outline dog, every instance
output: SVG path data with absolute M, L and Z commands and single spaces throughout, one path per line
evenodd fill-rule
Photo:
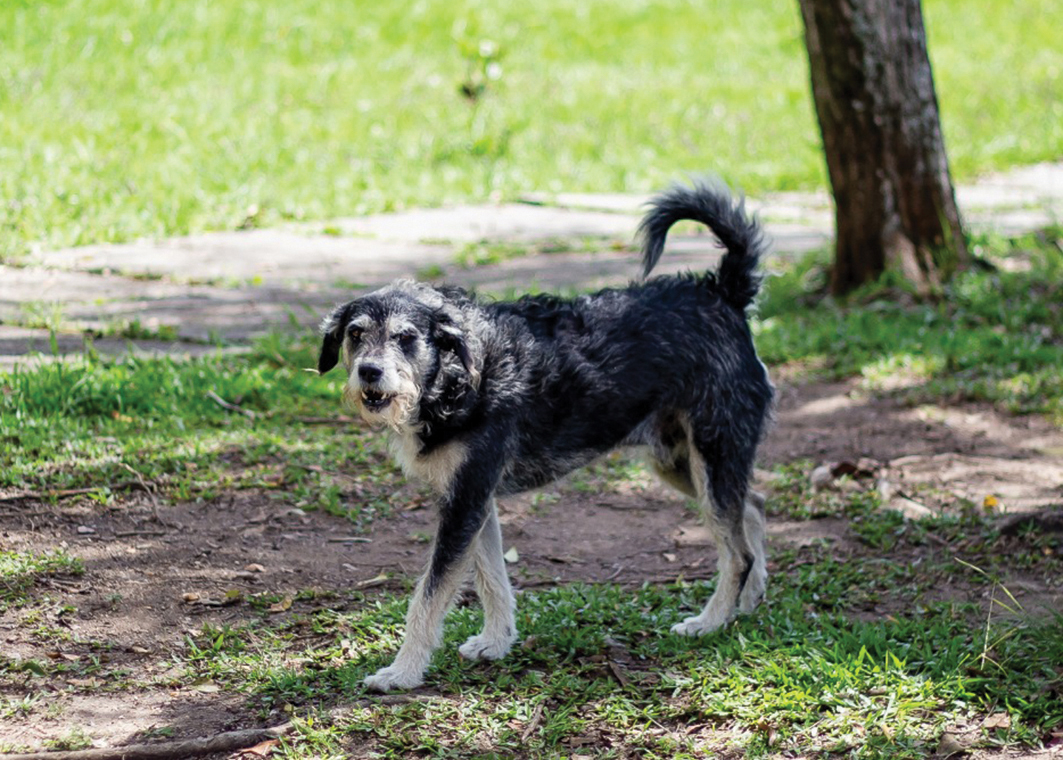
M 365 686 L 378 692 L 419 687 L 434 651 L 440 644 L 445 613 L 470 573 L 484 609 L 484 628 L 458 648 L 470 660 L 496 660 L 507 654 L 516 639 L 515 602 L 506 571 L 495 498 L 540 487 L 620 446 L 644 446 L 657 473 L 670 485 L 699 501 L 719 551 L 718 585 L 701 613 L 676 624 L 671 631 L 692 637 L 718 630 L 740 612 L 751 613 L 764 597 L 767 580 L 763 499 L 749 488 L 756 451 L 771 416 L 774 389 L 753 345 L 746 313 L 759 288 L 758 262 L 767 247 L 758 224 L 721 183 L 700 179 L 691 186 L 676 185 L 653 199 L 639 230 L 643 245 L 643 281 L 570 299 L 538 294 L 501 302 L 481 301 L 463 290 L 402 280 L 336 307 L 323 321 L 318 371 L 324 375 L 341 361 L 348 374 L 342 397 L 370 424 L 390 427 L 392 452 L 408 476 L 427 482 L 440 496 L 438 526 L 429 561 L 408 605 L 405 636 L 393 663 L 365 679 Z M 668 231 L 680 219 L 706 224 L 726 250 L 716 272 L 648 278 L 661 256 Z

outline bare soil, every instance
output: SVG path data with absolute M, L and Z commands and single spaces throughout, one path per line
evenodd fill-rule
M 282 723 L 285 716 L 258 716 L 238 697 L 203 691 L 168 675 L 166 653 L 184 653 L 184 638 L 207 622 L 234 625 L 262 614 L 245 603 L 213 607 L 233 588 L 245 596 L 265 591 L 288 595 L 311 588 L 343 590 L 360 586 L 400 590 L 420 569 L 434 522 L 431 510 L 397 507 L 391 517 L 375 522 L 367 542 L 353 541 L 349 522 L 323 513 L 302 513 L 268 493 L 239 491 L 212 502 L 161 505 L 158 522 L 144 493 L 105 508 L 88 501 L 68 500 L 55 506 L 27 503 L 0 506 L 0 549 L 41 551 L 60 548 L 85 561 L 83 577 L 45 579 L 34 593 L 51 599 L 42 618 L 29 624 L 17 606 L 0 615 L 0 636 L 5 657 L 74 662 L 98 658 L 105 670 L 125 669 L 134 688 L 112 690 L 32 676 L 32 689 L 49 692 L 49 710 L 0 718 L 0 742 L 37 747 L 80 726 L 101 745 L 143 740 L 154 727 L 173 727 L 173 738 L 203 736 L 237 728 Z M 932 512 L 960 496 L 979 504 L 991 494 L 1004 510 L 1030 510 L 1063 503 L 1063 431 L 1037 417 L 1009 417 L 983 405 L 911 408 L 889 398 L 868 397 L 852 382 L 781 385 L 776 426 L 761 450 L 763 467 L 800 460 L 816 465 L 873 459 L 879 480 Z M 520 553 L 510 572 L 519 589 L 576 581 L 637 583 L 711 577 L 716 557 L 685 500 L 651 480 L 598 482 L 576 476 L 550 491 L 504 500 L 500 505 L 506 544 Z M 844 518 L 772 521 L 769 530 L 772 550 L 826 540 L 843 553 L 858 544 Z M 1034 608 L 1063 609 L 1063 587 L 1016 570 L 1012 588 Z M 70 632 L 70 639 L 35 633 L 39 626 Z M 983 592 L 957 587 L 941 593 L 961 596 Z M 23 694 L 6 686 L 0 696 L 18 700 Z

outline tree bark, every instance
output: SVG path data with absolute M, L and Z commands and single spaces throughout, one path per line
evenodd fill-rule
M 836 209 L 836 246 L 831 291 L 840 295 L 875 279 L 888 269 L 902 273 L 921 293 L 933 292 L 969 259 L 946 156 L 919 0 L 799 0 L 804 21 L 814 100 L 821 132 Z

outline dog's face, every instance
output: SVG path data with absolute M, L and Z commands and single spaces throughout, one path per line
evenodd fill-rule
M 341 360 L 349 376 L 343 392 L 344 401 L 371 424 L 386 424 L 396 430 L 415 424 L 421 402 L 434 397 L 434 392 L 459 366 L 475 385 L 476 369 L 460 321 L 460 313 L 438 292 L 430 287 L 413 283 L 398 283 L 337 307 L 322 325 L 323 339 L 317 370 L 324 375 Z

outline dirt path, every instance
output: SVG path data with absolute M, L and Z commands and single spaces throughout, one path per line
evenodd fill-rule
M 304 513 L 266 493 L 242 491 L 208 502 L 163 506 L 158 524 L 144 495 L 135 495 L 105 508 L 88 500 L 6 506 L 0 512 L 0 544 L 4 549 L 41 551 L 59 548 L 85 561 L 83 577 L 46 580 L 35 592 L 52 600 L 33 621 L 16 606 L 0 614 L 0 632 L 7 661 L 97 662 L 101 674 L 121 673 L 128 688 L 114 688 L 115 678 L 39 676 L 27 671 L 25 685 L 48 694 L 49 708 L 29 716 L 0 715 L 0 741 L 35 747 L 81 726 L 99 743 L 121 743 L 149 737 L 162 726 L 174 739 L 284 721 L 284 715 L 256 715 L 242 699 L 205 690 L 177 679 L 176 663 L 186 652 L 186 639 L 206 624 L 234 626 L 263 614 L 246 601 L 263 593 L 296 600 L 278 616 L 313 609 L 307 589 L 343 591 L 358 586 L 399 590 L 420 568 L 433 520 L 430 509 L 400 509 L 374 525 L 367 542 L 352 541 L 348 522 L 322 513 Z M 934 511 L 958 494 L 975 501 L 994 493 L 1008 509 L 1027 509 L 1063 501 L 1063 432 L 1036 418 L 1009 418 L 982 406 L 910 409 L 888 399 L 866 399 L 853 383 L 782 385 L 777 426 L 763 449 L 762 463 L 877 460 L 882 473 Z M 522 590 L 574 581 L 632 584 L 711 577 L 715 556 L 687 503 L 645 476 L 615 478 L 592 469 L 542 493 L 505 500 L 501 505 L 506 544 L 520 553 L 510 572 Z M 843 554 L 858 544 L 844 518 L 798 520 L 771 520 L 771 550 L 825 541 Z M 1009 581 L 1028 608 L 1063 608 L 1063 585 L 1019 570 Z M 982 593 L 957 586 L 940 593 L 961 596 Z M 5 687 L 0 698 L 21 699 L 18 688 Z

